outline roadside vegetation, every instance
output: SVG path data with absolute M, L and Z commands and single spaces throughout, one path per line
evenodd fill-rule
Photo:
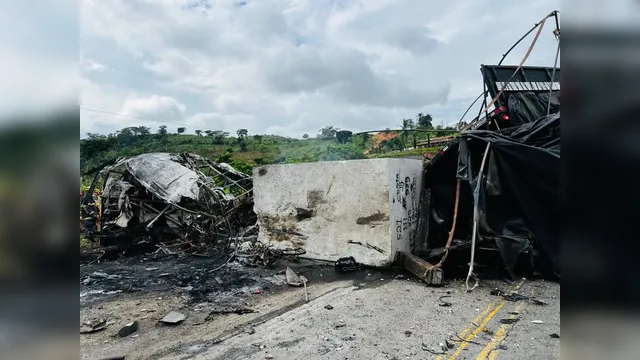
M 453 128 L 446 128 L 440 125 L 433 127 L 431 115 L 419 113 L 416 119 L 404 119 L 397 129 L 386 129 L 376 134 L 357 134 L 331 126 L 324 127 L 314 136 L 304 135 L 302 140 L 275 135 L 251 134 L 249 129 L 239 129 L 233 134 L 218 130 L 194 129 L 195 134 L 185 134 L 187 128 L 179 127 L 174 132 L 164 125 L 155 130 L 142 126 L 132 126 L 107 135 L 89 133 L 86 138 L 81 140 L 81 175 L 81 185 L 85 190 L 90 185 L 91 179 L 90 173 L 119 158 L 150 152 L 191 152 L 221 162 L 226 162 L 241 171 L 251 174 L 251 169 L 255 166 L 278 163 L 295 163 L 387 157 L 402 157 L 436 152 L 439 148 L 413 148 L 418 142 L 431 138 L 448 135 Z

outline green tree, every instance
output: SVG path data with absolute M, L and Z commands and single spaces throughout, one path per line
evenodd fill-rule
M 261 135 L 253 135 L 253 139 L 259 144 L 261 144 L 263 139 L 263 136 Z
M 121 138 L 129 137 L 131 136 L 135 136 L 134 129 L 133 127 L 127 127 L 120 130 L 116 131 L 116 137 Z
M 303 139 L 309 139 L 309 135 L 308 134 L 304 134 L 303 137 Z
M 139 126 L 137 127 L 133 127 L 132 130 L 133 131 L 135 135 L 143 136 L 150 135 L 151 133 L 151 129 L 148 127 L 143 126 Z
M 230 133 L 219 130 L 211 131 L 211 135 L 213 139 L 213 143 L 215 144 L 222 145 L 225 143 L 225 140 L 229 134 Z
M 236 131 L 238 136 L 237 141 L 239 143 L 241 151 L 247 151 L 247 144 L 248 130 L 246 129 L 240 129 Z
M 336 137 L 336 133 L 341 130 L 340 129 L 333 126 L 326 126 L 321 129 L 320 129 L 318 134 L 317 137 L 318 139 L 327 140 L 333 139 Z
M 87 133 L 86 134 L 88 139 L 91 140 L 102 139 L 107 137 L 105 135 L 94 133 L 89 133 L 91 132 Z
M 412 130 L 414 126 L 413 121 L 412 119 L 402 119 L 402 123 L 400 126 L 402 129 L 402 144 L 406 145 L 407 143 L 407 138 L 409 134 L 409 130 Z
M 248 135 L 248 130 L 246 129 L 238 129 L 236 133 L 237 133 L 238 137 L 238 139 L 245 139 Z
M 369 140 L 370 136 L 368 133 L 367 133 L 358 134 L 360 135 L 355 138 L 356 139 L 355 144 L 360 148 L 364 149 L 367 145 L 367 141 Z
M 416 119 L 417 124 L 419 129 L 424 129 L 428 130 L 433 129 L 432 121 L 433 119 L 431 115 L 429 114 L 418 113 Z
M 157 134 L 162 135 L 167 135 L 167 126 L 165 125 L 160 125 L 158 129 Z
M 203 131 L 201 130 L 195 130 L 195 134 L 198 136 L 202 136 Z
M 182 134 L 186 131 L 186 127 L 179 127 L 177 128 L 177 132 L 178 134 Z
M 394 137 L 393 139 L 387 140 L 382 141 L 379 146 L 382 150 L 386 152 L 391 151 L 400 151 L 404 149 L 404 145 L 399 137 Z
M 353 133 L 351 131 L 345 130 L 341 130 L 336 132 L 336 138 L 338 142 L 338 143 L 343 144 L 350 142 Z
M 213 131 L 211 130 L 207 130 L 203 132 L 207 135 L 205 136 L 211 136 L 213 135 Z

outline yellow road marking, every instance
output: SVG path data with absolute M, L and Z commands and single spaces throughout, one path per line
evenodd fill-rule
M 490 303 L 483 311 L 483 312 L 478 315 L 460 334 L 457 334 L 462 338 L 464 338 L 468 333 L 472 331 L 475 326 L 475 325 L 472 324 L 478 324 L 485 316 L 488 313 L 493 309 L 495 305 L 494 303 Z M 437 355 L 436 360 L 443 360 L 443 356 L 438 356 Z
M 466 341 L 461 342 L 457 349 L 455 351 L 448 359 L 451 360 L 455 360 L 460 354 L 468 345 L 468 341 L 472 340 L 476 336 L 479 334 L 486 325 L 499 311 L 506 304 L 506 300 L 501 300 L 497 305 L 491 304 L 487 308 L 484 312 L 474 319 L 473 323 L 468 326 L 462 333 L 457 334 Z M 524 278 L 514 287 L 507 291 L 517 291 L 524 283 Z M 488 315 L 484 318 L 482 322 L 478 323 L 480 320 L 488 311 Z M 467 336 L 467 333 L 475 327 L 475 330 L 471 334 Z M 440 356 L 435 359 L 439 360 L 444 359 Z M 475 323 L 476 325 L 472 324 Z
M 497 346 L 502 343 L 505 339 L 511 327 L 509 324 L 505 324 L 500 326 L 500 327 L 493 338 L 482 350 L 476 358 L 476 360 L 495 360 L 498 355 L 498 351 Z M 526 307 L 528 303 L 524 302 L 517 306 L 515 312 L 520 314 Z M 513 319 L 518 318 L 518 315 L 512 315 L 508 318 Z M 533 297 L 534 291 L 532 288 L 531 296 Z

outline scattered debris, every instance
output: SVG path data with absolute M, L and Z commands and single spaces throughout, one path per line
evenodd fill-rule
M 541 306 L 544 306 L 548 304 L 549 303 L 540 300 L 531 298 L 530 300 L 533 304 Z
M 256 332 L 254 328 L 252 327 L 247 327 L 246 329 L 245 327 L 244 333 L 249 334 L 247 335 L 251 335 L 255 333 Z
M 345 324 L 344 320 L 340 320 L 338 323 L 334 324 L 334 328 L 338 329 L 339 328 L 345 327 L 346 326 L 346 322 Z
M 449 349 L 452 349 L 454 346 L 454 344 L 449 342 L 448 340 L 445 340 L 446 347 Z
M 550 335 L 551 338 L 559 339 L 560 337 L 560 335 L 556 333 L 553 333 L 551 334 Z
M 300 287 L 298 286 L 303 286 L 303 281 L 290 267 L 286 267 L 286 281 L 288 285 L 293 286 Z
M 496 346 L 496 349 L 499 350 L 508 350 L 508 347 L 507 346 L 503 344 L 498 344 L 500 345 Z
M 363 243 L 358 241 L 348 240 L 347 243 L 350 244 L 355 244 L 369 248 L 383 254 L 386 254 L 386 251 L 385 251 L 379 247 L 376 246 L 369 243 L 367 243 L 363 244 Z
M 442 350 L 442 348 L 440 345 L 438 348 L 431 346 L 428 345 L 424 343 L 422 343 L 422 348 L 423 350 L 435 355 L 441 355 L 446 354 L 446 347 L 445 345 L 445 350 Z
M 83 334 L 87 334 L 97 332 L 103 330 L 109 325 L 106 319 L 95 319 L 83 323 L 81 324 L 80 333 Z
M 523 300 L 527 300 L 531 298 L 530 297 L 514 292 L 508 294 L 502 290 L 496 288 L 496 289 L 491 290 L 490 294 L 495 296 L 499 296 L 508 301 L 515 302 Z
M 138 321 L 134 321 L 134 322 L 129 323 L 122 327 L 118 332 L 118 336 L 121 337 L 126 337 L 130 335 L 138 330 L 139 325 Z
M 508 312 L 509 315 L 519 315 L 519 312 L 515 312 L 511 311 L 513 312 Z
M 532 320 L 531 323 L 538 324 L 542 324 L 545 323 L 541 320 Z
M 457 342 L 472 343 L 470 344 L 482 345 L 481 343 L 470 340 L 463 339 L 457 334 L 451 334 L 453 335 L 449 336 L 449 340 Z M 457 337 L 454 340 L 453 336 Z
M 307 287 L 307 283 L 308 281 L 306 277 L 302 276 L 300 276 L 301 279 L 303 283 L 304 287 L 305 297 L 305 301 L 308 302 L 309 300 Z
M 452 303 L 442 300 L 445 298 L 449 298 L 452 296 L 448 295 L 444 295 L 439 298 L 440 303 L 438 305 L 442 307 L 447 307 L 452 306 Z
M 211 310 L 205 319 L 205 321 L 207 321 L 211 319 L 215 315 L 230 314 L 235 314 L 239 315 L 252 313 L 256 313 L 257 311 L 253 309 L 247 307 L 243 307 L 241 306 L 239 307 L 225 307 L 217 308 L 213 310 Z
M 360 266 L 356 261 L 354 257 L 350 256 L 351 257 L 345 257 L 341 258 L 336 261 L 335 266 L 336 271 L 341 272 L 341 273 L 352 272 L 359 269 L 361 267 Z
M 324 307 L 324 308 L 328 310 L 332 310 L 334 307 L 331 305 L 329 304 Z
M 484 326 L 486 327 L 483 327 L 482 331 L 487 334 L 489 335 L 493 335 L 495 333 L 489 329 L 487 328 L 489 327 Z
M 182 322 L 188 317 L 184 314 L 176 311 L 171 311 L 171 312 L 161 319 L 160 321 L 166 324 L 176 325 Z
M 108 278 L 109 276 L 108 274 L 101 272 L 93 272 L 90 276 L 94 278 L 100 278 L 105 279 L 103 278 Z
M 266 356 L 265 354 L 265 359 L 274 359 L 274 357 L 272 355 L 268 354 Z
M 505 324 L 513 324 L 520 320 L 518 319 L 520 318 L 508 318 L 504 319 L 500 319 L 500 323 Z
M 443 281 L 443 273 L 441 269 L 410 253 L 400 251 L 399 256 L 405 269 L 412 273 L 429 285 L 442 285 Z
M 404 334 L 408 337 L 410 337 L 412 335 L 412 331 L 408 330 L 405 330 Z

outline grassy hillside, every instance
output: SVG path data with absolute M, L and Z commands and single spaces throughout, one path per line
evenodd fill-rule
M 147 131 L 141 134 L 124 130 L 106 136 L 92 134 L 86 139 L 81 139 L 81 174 L 88 174 L 121 157 L 151 152 L 191 152 L 221 162 L 227 162 L 239 170 L 250 174 L 252 167 L 265 164 L 282 163 L 292 163 L 388 157 L 398 157 L 423 154 L 427 152 L 435 152 L 439 149 L 419 149 L 403 151 L 406 143 L 407 148 L 413 145 L 415 135 L 415 142 L 427 138 L 427 133 L 408 133 L 403 134 L 399 131 L 390 131 L 398 136 L 386 136 L 384 141 L 380 142 L 380 137 L 373 137 L 369 135 L 355 135 L 342 138 L 334 133 L 324 138 L 295 139 L 274 135 L 254 135 L 242 134 L 238 137 L 230 137 L 226 134 L 214 134 L 210 136 L 183 134 L 151 134 Z M 90 179 L 86 175 L 81 181 L 86 185 Z M 439 134 L 435 130 L 430 136 L 434 137 Z

